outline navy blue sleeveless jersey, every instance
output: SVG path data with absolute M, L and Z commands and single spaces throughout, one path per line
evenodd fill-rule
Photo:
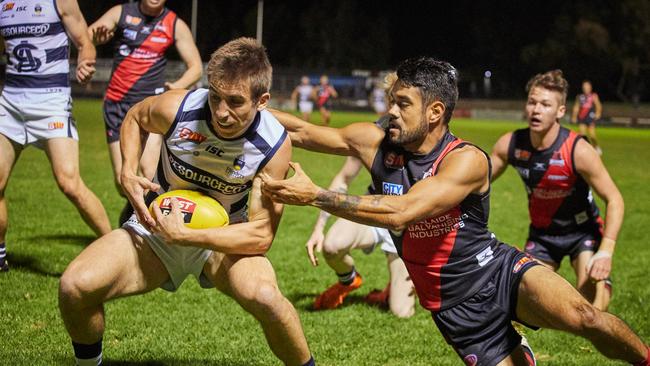
M 531 223 L 531 230 L 551 235 L 562 235 L 583 230 L 589 231 L 600 222 L 599 211 L 594 201 L 592 193 L 588 184 L 576 170 L 574 162 L 574 152 L 576 144 L 582 138 L 577 134 L 561 126 L 557 138 L 549 148 L 542 150 L 538 150 L 533 147 L 530 140 L 530 132 L 528 128 L 514 131 L 508 148 L 508 163 L 514 167 L 523 181 L 527 191 L 529 203 L 529 212 Z
M 113 70 L 106 94 L 106 99 L 112 101 L 137 102 L 149 96 L 162 93 L 164 89 L 164 71 L 167 61 L 165 57 L 165 51 L 174 43 L 175 35 L 176 14 L 167 8 L 157 17 L 146 16 L 140 12 L 139 2 L 123 4 L 121 14 L 116 28 Z
M 481 194 L 470 194 L 454 208 L 440 215 L 429 217 L 419 222 L 409 225 L 407 229 L 400 233 L 391 232 L 398 253 L 403 260 L 410 275 L 422 306 L 430 311 L 439 311 L 453 306 L 470 297 L 480 289 L 498 267 L 497 259 L 501 257 L 507 247 L 498 241 L 487 228 L 489 212 L 489 191 Z M 412 185 L 437 173 L 438 165 L 450 151 L 468 144 L 447 132 L 435 148 L 425 155 L 416 155 L 390 143 L 386 136 L 376 154 L 371 170 L 372 180 L 377 193 L 387 195 L 399 195 L 406 194 Z

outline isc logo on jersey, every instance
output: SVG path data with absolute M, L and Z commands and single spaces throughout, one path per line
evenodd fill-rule
M 174 190 L 165 193 L 157 197 L 154 202 L 158 204 L 162 213 L 167 216 L 172 210 L 172 197 L 177 200 L 180 210 L 183 215 L 183 220 L 186 226 L 193 229 L 199 229 L 219 227 L 228 225 L 229 221 L 228 214 L 220 203 L 212 197 L 201 192 L 188 190 Z M 153 211 L 153 202 L 150 207 L 150 211 Z

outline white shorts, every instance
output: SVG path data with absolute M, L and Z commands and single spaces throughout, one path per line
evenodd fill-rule
M 42 142 L 47 139 L 65 137 L 78 140 L 78 134 L 76 124 L 71 115 L 72 101 L 69 93 L 61 92 L 50 92 L 43 90 L 5 88 L 0 97 L 0 133 L 17 143 L 21 145 L 33 144 L 39 147 L 43 147 Z
M 300 101 L 299 104 L 299 109 L 301 113 L 311 113 L 313 110 L 313 102 L 309 101 Z
M 376 113 L 384 114 L 387 110 L 387 107 L 385 102 L 374 102 L 373 105 L 373 107 Z
M 397 250 L 391 237 L 388 229 L 375 227 L 369 227 L 373 232 L 375 238 L 375 242 L 371 247 L 363 249 L 364 253 L 369 254 L 374 250 L 377 245 L 381 244 L 380 248 L 383 252 L 397 254 Z
M 212 288 L 214 286 L 203 273 L 203 267 L 214 251 L 202 248 L 173 245 L 165 243 L 162 238 L 150 232 L 143 226 L 139 222 L 137 218 L 134 214 L 124 223 L 122 227 L 131 233 L 142 237 L 148 244 L 161 261 L 167 270 L 170 276 L 170 280 L 163 284 L 161 288 L 168 291 L 173 292 L 177 290 L 188 275 L 193 275 L 197 280 L 202 288 Z

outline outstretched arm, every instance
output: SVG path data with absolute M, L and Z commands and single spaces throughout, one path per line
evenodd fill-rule
M 94 45 L 101 45 L 106 43 L 113 38 L 122 10 L 122 5 L 116 5 L 110 9 L 96 21 L 88 27 L 88 34 Z
M 291 114 L 272 109 L 269 110 L 287 130 L 291 139 L 293 145 L 309 150 L 332 154 L 351 156 L 359 158 L 366 166 L 370 166 L 378 147 L 384 136 L 384 131 L 372 123 L 354 123 L 342 128 L 334 128 L 315 125 L 302 120 Z
M 323 189 L 315 185 L 296 163 L 291 163 L 297 173 L 291 178 L 283 181 L 276 181 L 269 177 L 264 177 L 263 192 L 275 201 L 297 205 L 309 205 L 318 207 L 340 217 L 367 225 L 383 227 L 398 231 L 404 230 L 408 225 L 426 218 L 442 214 L 456 206 L 471 193 L 486 191 L 489 187 L 488 173 L 488 162 L 482 152 L 470 145 L 452 152 L 442 161 L 437 175 L 422 180 L 411 187 L 407 194 L 400 196 L 374 195 L 354 196 Z
M 124 191 L 135 210 L 141 222 L 145 223 L 151 226 L 155 223 L 146 206 L 143 197 L 145 190 L 156 190 L 160 187 L 147 179 L 137 174 L 141 151 L 141 132 L 148 132 L 160 134 L 165 134 L 174 121 L 176 113 L 187 91 L 178 91 L 172 91 L 156 96 L 149 97 L 133 106 L 128 112 L 125 117 L 120 130 L 120 145 L 123 162 L 120 181 Z
M 576 145 L 574 153 L 575 165 L 578 172 L 594 190 L 596 194 L 604 200 L 606 204 L 606 215 L 603 236 L 598 252 L 588 266 L 589 276 L 595 280 L 602 280 L 607 278 L 611 270 L 611 256 L 613 255 L 618 234 L 622 225 L 624 214 L 624 203 L 622 195 L 613 181 L 594 148 L 585 139 L 580 139 Z
M 362 167 L 361 161 L 352 157 L 348 157 L 341 169 L 332 180 L 328 188 L 329 191 L 344 193 L 346 193 L 349 185 L 358 174 Z M 328 219 L 330 217 L 330 213 L 324 210 L 321 210 L 316 223 L 314 227 L 310 238 L 306 244 L 307 253 L 312 265 L 317 266 L 318 264 L 318 260 L 314 253 L 314 247 L 317 252 L 321 252 L 324 239 L 324 229 Z
M 96 50 L 88 34 L 87 24 L 81 12 L 76 0 L 56 0 L 62 22 L 67 32 L 78 51 L 76 74 L 77 81 L 82 84 L 89 82 L 96 71 L 95 67 L 96 59 Z
M 499 138 L 499 139 L 494 146 L 490 157 L 491 163 L 491 178 L 493 182 L 506 170 L 508 162 L 508 151 L 510 142 L 512 137 L 512 133 L 508 133 Z
M 176 245 L 200 247 L 225 253 L 250 255 L 266 253 L 270 248 L 279 224 L 283 209 L 283 204 L 273 202 L 270 198 L 262 195 L 261 190 L 261 180 L 259 176 L 254 179 L 251 194 L 248 222 L 232 224 L 224 227 L 207 229 L 189 229 L 184 225 L 180 209 L 176 205 L 169 216 L 163 216 L 158 207 L 154 203 L 154 209 L 157 225 L 151 229 L 164 238 L 167 243 Z M 275 179 L 283 179 L 286 175 L 291 154 L 291 143 L 288 138 L 265 167 L 262 173 Z
M 176 22 L 175 31 L 175 45 L 181 57 L 187 68 L 186 70 L 179 79 L 173 82 L 166 82 L 165 87 L 167 90 L 172 89 L 188 89 L 200 79 L 202 74 L 202 64 L 199 52 L 196 46 L 190 30 L 185 22 L 179 18 Z

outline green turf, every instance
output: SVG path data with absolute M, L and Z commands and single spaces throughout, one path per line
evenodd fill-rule
M 10 224 L 7 242 L 12 271 L 0 275 L 0 365 L 47 365 L 72 364 L 72 350 L 57 309 L 58 278 L 67 265 L 92 239 L 92 233 L 82 222 L 73 207 L 57 189 L 44 153 L 30 147 L 22 155 L 14 171 L 6 193 L 9 202 Z M 382 288 L 387 280 L 385 260 L 379 252 L 369 256 L 356 254 L 358 268 L 367 282 L 344 307 L 336 311 L 314 312 L 309 310 L 314 296 L 336 279 L 326 266 L 310 267 L 303 247 L 318 214 L 314 208 L 288 207 L 269 256 L 277 272 L 281 289 L 297 308 L 313 354 L 320 365 L 457 365 L 461 362 L 440 335 L 427 312 L 419 308 L 412 319 L 400 320 L 387 313 L 360 303 L 361 298 L 374 288 Z M 244 365 L 279 364 L 270 351 L 256 322 L 231 300 L 213 290 L 201 290 L 190 277 L 176 294 L 158 290 L 146 295 L 113 301 L 106 306 L 107 328 L 104 340 L 104 357 L 114 365 Z M 650 194 L 646 186 L 650 179 L 650 130 L 608 128 L 599 130 L 606 164 L 626 199 L 626 219 L 619 241 L 614 267 L 615 294 L 611 307 L 612 312 L 621 316 L 646 339 L 650 339 L 650 324 L 646 302 L 650 296 L 646 268 L 650 253 L 646 229 L 650 216 Z M 101 199 L 115 224 L 123 201 L 115 192 L 104 136 L 100 101 L 79 99 L 74 105 L 81 136 L 81 172 L 86 182 Z M 527 228 L 526 198 L 522 184 L 511 169 L 493 186 L 491 228 L 503 241 L 519 244 L 525 239 Z M 528 339 L 540 358 L 540 365 L 611 365 L 586 341 L 554 331 L 527 331 Z M 451 127 L 456 134 L 489 150 L 499 135 L 524 124 L 499 121 L 454 120 Z M 325 185 L 342 164 L 343 158 L 295 150 L 294 157 L 318 184 Z M 339 126 L 351 121 L 372 120 L 371 114 L 334 112 L 333 124 Z M 362 193 L 369 180 L 366 172 L 351 187 L 351 192 Z M 561 273 L 574 280 L 565 262 Z

